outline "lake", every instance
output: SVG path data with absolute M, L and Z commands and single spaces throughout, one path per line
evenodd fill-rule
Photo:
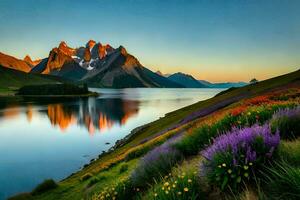
M 167 113 L 199 101 L 210 98 L 224 89 L 148 89 L 90 89 L 102 94 L 98 97 L 93 97 L 82 99 L 36 99 L 0 98 L 0 200 L 17 193 L 32 190 L 37 184 L 48 178 L 58 181 L 77 171 L 85 164 L 89 163 L 91 159 L 96 158 L 101 152 L 106 150 L 113 146 L 116 141 L 125 137 L 132 129 L 155 120 L 163 116 Z

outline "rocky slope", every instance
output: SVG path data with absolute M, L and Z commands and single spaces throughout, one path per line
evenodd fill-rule
M 61 42 L 58 47 L 53 48 L 50 52 L 48 57 L 43 60 L 30 71 L 33 73 L 50 74 L 77 81 L 81 83 L 86 83 L 90 86 L 97 87 L 112 87 L 116 88 L 135 87 L 183 87 L 183 86 L 154 73 L 141 65 L 139 61 L 135 57 L 128 53 L 126 49 L 122 46 L 118 48 L 114 48 L 108 44 L 105 45 L 90 39 L 85 46 L 74 48 L 69 47 L 65 42 Z
M 7 55 L 0 52 L 0 65 L 4 67 L 21 71 L 25 72 L 29 72 L 31 69 L 31 65 L 28 64 L 28 63 L 23 60 L 18 59 L 12 56 Z

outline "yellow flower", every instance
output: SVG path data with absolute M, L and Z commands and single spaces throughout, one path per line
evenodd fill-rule
M 188 192 L 189 190 L 186 186 L 184 189 L 184 192 Z
M 184 179 L 184 176 L 181 176 L 181 179 Z
M 217 166 L 220 168 L 223 166 L 219 165 Z
M 250 175 L 248 173 L 244 173 L 244 176 L 247 177 Z
M 170 191 L 165 191 L 166 194 L 170 193 L 168 192 Z
M 246 166 L 245 164 L 244 169 L 247 170 L 248 168 L 247 164 Z
M 228 173 L 231 174 L 232 172 L 232 170 L 230 169 L 228 169 Z
M 226 163 L 223 163 L 222 166 L 225 167 L 226 167 Z
M 154 193 L 155 198 L 158 194 L 156 193 Z
M 165 182 L 164 185 L 165 187 L 169 186 L 169 182 Z
M 176 184 L 179 182 L 175 181 L 175 185 Z
M 169 188 L 168 186 L 168 190 L 171 190 L 170 186 Z
M 254 164 L 251 162 L 248 164 L 251 166 Z
M 174 184 L 171 186 L 174 188 L 177 186 Z
M 251 112 L 246 113 L 249 115 L 251 115 Z
M 162 187 L 162 191 L 163 190 L 166 188 Z
M 191 183 L 193 181 L 190 179 L 188 179 L 188 182 Z
M 181 192 L 176 193 L 179 195 L 180 195 L 183 193 Z
M 117 195 L 118 193 L 119 192 L 114 192 L 114 195 Z

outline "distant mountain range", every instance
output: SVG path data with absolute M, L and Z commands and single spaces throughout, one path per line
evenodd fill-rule
M 230 87 L 238 87 L 246 85 L 246 83 L 220 83 L 216 84 L 205 81 L 197 80 L 190 75 L 184 74 L 179 72 L 168 76 L 163 75 L 161 72 L 153 72 L 144 66 L 132 55 L 128 53 L 126 49 L 122 46 L 115 48 L 108 44 L 102 44 L 96 41 L 90 40 L 83 46 L 76 48 L 69 47 L 65 42 L 61 42 L 58 46 L 53 48 L 49 53 L 49 56 L 43 59 L 33 60 L 27 55 L 23 60 L 15 58 L 11 56 L 0 53 L 0 65 L 4 67 L 29 73 L 34 74 L 49 75 L 58 77 L 62 80 L 72 81 L 72 82 L 81 84 L 85 83 L 92 87 L 130 88 L 135 87 L 150 87 L 185 88 Z
M 212 83 L 208 81 L 204 80 L 198 80 L 196 79 L 192 76 L 188 74 L 180 73 L 182 72 L 178 72 L 170 75 L 163 75 L 166 77 L 174 82 L 175 82 L 182 85 L 187 88 L 224 88 L 237 87 L 241 87 L 246 85 L 249 83 L 243 82 L 234 82 L 216 83 Z

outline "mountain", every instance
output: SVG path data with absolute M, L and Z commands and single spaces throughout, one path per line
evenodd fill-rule
M 29 72 L 31 69 L 31 67 L 28 63 L 23 60 L 18 59 L 12 56 L 7 55 L 0 52 L 0 64 L 3 68 L 4 67 L 21 71 L 25 72 Z
M 164 74 L 159 70 L 155 72 L 157 74 L 161 76 L 164 76 Z
M 21 71 L 7 68 L 0 65 L 0 72 L 1 76 L 0 81 L 0 87 L 3 88 L 10 89 L 14 89 L 27 85 L 31 85 L 48 84 L 61 83 L 61 81 L 57 78 L 46 75 L 42 75 L 26 73 Z
M 168 79 L 172 81 L 182 85 L 186 87 L 187 88 L 205 88 L 208 86 L 204 84 L 195 79 L 193 76 L 179 72 L 174 74 L 173 74 L 168 77 Z
M 31 70 L 32 73 L 49 74 L 77 81 L 81 83 L 86 83 L 92 87 L 112 87 L 116 88 L 137 87 L 184 87 L 162 76 L 158 75 L 144 67 L 134 56 L 128 53 L 126 49 L 122 46 L 114 48 L 108 44 L 104 45 L 99 42 L 98 43 L 93 40 L 90 40 L 83 46 L 76 48 L 69 47 L 65 42 L 61 42 L 58 47 L 53 48 L 50 52 L 48 57 L 43 60 Z
M 238 87 L 242 87 L 248 85 L 248 83 L 244 82 L 231 82 L 217 83 L 213 83 L 203 80 L 197 80 L 201 83 L 207 86 L 207 87 L 214 88 L 225 88 Z
M 33 67 L 40 63 L 41 61 L 41 59 L 35 60 L 33 61 L 29 55 L 26 55 L 23 60 L 29 65 L 32 67 Z

